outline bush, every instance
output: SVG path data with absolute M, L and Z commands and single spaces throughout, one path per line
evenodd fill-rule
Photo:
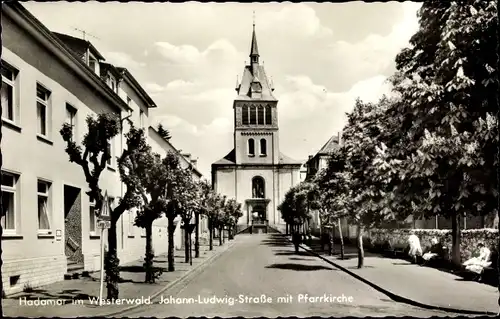
M 431 247 L 431 238 L 436 237 L 450 252 L 452 243 L 451 230 L 431 229 L 375 229 L 367 231 L 366 236 L 370 238 L 374 246 L 402 246 L 406 245 L 411 231 L 414 231 L 419 238 L 422 248 L 424 252 Z M 498 229 L 471 229 L 471 230 L 461 230 L 461 258 L 462 262 L 468 259 L 476 252 L 478 243 L 483 242 L 486 246 L 492 250 L 497 250 L 498 236 Z

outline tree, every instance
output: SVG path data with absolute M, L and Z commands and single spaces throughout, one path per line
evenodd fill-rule
M 168 141 L 169 140 L 171 139 L 171 135 L 169 131 L 168 130 L 164 128 L 164 126 L 160 123 L 159 125 L 158 123 L 157 130 L 158 132 L 161 137 Z
M 460 264 L 460 239 L 459 220 L 465 214 L 485 214 L 496 211 L 498 196 L 497 180 L 490 178 L 497 164 L 494 148 L 498 135 L 485 133 L 496 131 L 497 121 L 492 115 L 497 108 L 497 59 L 494 49 L 498 42 L 496 32 L 498 22 L 496 2 L 471 0 L 462 3 L 450 2 L 425 2 L 419 12 L 420 28 L 410 41 L 411 47 L 404 50 L 396 57 L 397 71 L 392 81 L 401 99 L 397 109 L 390 110 L 401 124 L 397 132 L 406 132 L 399 135 L 399 148 L 388 148 L 385 163 L 398 171 L 397 178 L 406 181 L 399 186 L 399 202 L 404 206 L 413 208 L 413 212 L 422 216 L 442 215 L 452 219 L 452 259 L 455 264 Z
M 66 143 L 66 150 L 70 161 L 81 166 L 89 187 L 88 196 L 96 201 L 96 207 L 101 207 L 104 196 L 103 191 L 99 184 L 101 175 L 106 166 L 107 162 L 111 157 L 107 142 L 122 132 L 122 122 L 113 114 L 99 114 L 96 119 L 90 116 L 86 119 L 88 130 L 82 141 L 83 148 L 75 143 L 72 136 L 72 127 L 65 123 L 59 132 Z M 118 286 L 119 276 L 119 260 L 117 256 L 117 244 L 116 223 L 124 212 L 140 204 L 140 197 L 137 191 L 137 184 L 131 179 L 126 178 L 130 173 L 123 169 L 125 163 L 130 162 L 134 163 L 142 152 L 147 152 L 148 147 L 142 130 L 135 129 L 130 122 L 130 131 L 125 135 L 127 148 L 122 153 L 118 160 L 120 176 L 126 187 L 125 195 L 119 201 L 118 205 L 110 211 L 111 221 L 111 226 L 108 231 L 108 251 L 105 262 L 107 289 L 107 299 L 117 299 L 119 294 Z
M 135 225 L 146 229 L 146 238 L 145 261 L 144 265 L 145 271 L 145 282 L 154 283 L 156 278 L 161 275 L 161 271 L 153 267 L 154 253 L 152 247 L 152 226 L 155 220 L 161 217 L 167 208 L 166 189 L 168 184 L 166 168 L 159 154 L 154 154 L 151 152 L 145 152 L 141 154 L 141 159 L 138 163 L 138 167 L 132 167 L 130 162 L 128 169 L 134 172 L 133 179 L 139 182 L 137 183 L 142 199 L 141 206 L 137 213 L 135 220 Z
M 198 193 L 197 185 L 194 181 L 190 170 L 186 169 L 177 170 L 179 174 L 177 179 L 176 190 L 177 190 L 175 199 L 177 212 L 181 219 L 184 229 L 185 262 L 188 263 L 190 260 L 190 242 L 192 231 L 190 222 L 193 218 L 195 213 L 199 210 L 200 203 Z
M 176 218 L 182 208 L 182 199 L 185 182 L 182 180 L 184 176 L 184 172 L 180 165 L 179 157 L 173 152 L 169 151 L 163 160 L 163 164 L 166 169 L 166 178 L 167 182 L 166 191 L 166 206 L 165 215 L 168 221 L 167 231 L 168 229 L 168 253 L 167 257 L 168 263 L 168 271 L 175 271 L 174 258 L 174 236 L 176 225 Z
M 209 195 L 206 202 L 207 203 L 205 212 L 208 220 L 209 236 L 209 249 L 213 251 L 213 241 L 214 231 L 217 227 L 221 208 L 225 202 L 226 198 L 223 196 L 217 193 L 212 190 Z
M 208 181 L 204 180 L 198 182 L 198 187 L 197 185 L 199 196 L 198 194 L 200 203 L 198 208 L 195 212 L 195 222 L 196 226 L 195 231 L 195 258 L 199 258 L 200 254 L 199 247 L 199 231 L 200 215 L 208 215 L 209 203 L 210 198 L 212 191 L 212 189 Z

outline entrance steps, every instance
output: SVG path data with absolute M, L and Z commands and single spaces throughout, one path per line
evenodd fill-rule
M 83 263 L 79 263 L 75 261 L 68 259 L 67 262 L 67 272 L 64 276 L 64 280 L 78 279 L 81 277 L 79 276 L 84 276 L 89 273 L 85 271 L 84 270 L 84 265 Z

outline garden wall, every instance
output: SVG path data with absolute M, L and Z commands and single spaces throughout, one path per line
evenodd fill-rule
M 374 229 L 366 232 L 365 236 L 368 242 L 367 245 L 372 246 L 374 245 L 379 246 L 389 243 L 393 246 L 406 246 L 408 242 L 408 238 L 412 230 L 419 238 L 424 251 L 431 246 L 431 240 L 434 236 L 446 247 L 451 251 L 452 239 L 451 234 L 451 230 L 433 229 Z M 486 229 L 473 229 L 461 231 L 461 260 L 463 262 L 470 258 L 472 254 L 476 252 L 478 243 L 483 242 L 488 248 L 498 250 L 498 229 L 484 228 Z

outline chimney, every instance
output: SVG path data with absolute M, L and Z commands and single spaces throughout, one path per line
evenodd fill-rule
M 338 143 L 340 146 L 341 142 L 341 132 L 338 132 Z
M 187 153 L 185 153 L 181 155 L 187 159 L 187 161 L 189 161 L 190 163 L 191 159 L 191 154 Z

